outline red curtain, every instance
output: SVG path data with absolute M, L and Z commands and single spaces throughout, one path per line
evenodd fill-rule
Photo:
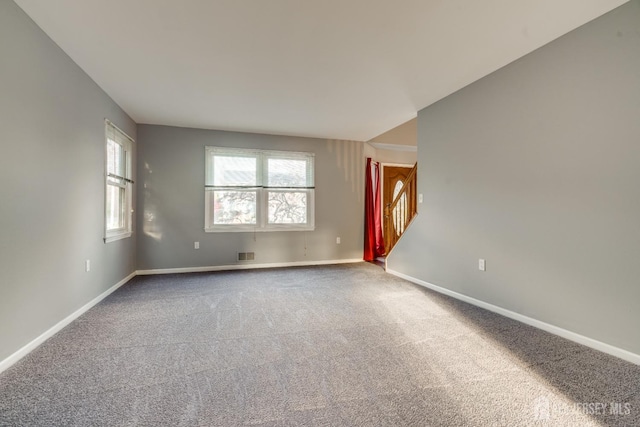
M 371 158 L 367 158 L 366 166 L 365 185 L 365 225 L 364 248 L 364 254 L 363 259 L 366 261 L 373 261 L 376 257 L 383 256 L 385 253 L 382 229 L 381 216 L 380 174 L 379 165 L 377 162 L 373 162 Z

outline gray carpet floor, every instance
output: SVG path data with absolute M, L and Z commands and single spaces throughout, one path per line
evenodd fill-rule
M 640 425 L 640 367 L 390 276 L 377 266 L 363 263 L 337 266 L 136 277 L 92 309 L 0 375 L 0 426 L 395 426 Z

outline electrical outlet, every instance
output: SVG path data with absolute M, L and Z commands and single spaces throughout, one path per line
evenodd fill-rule
M 198 241 L 197 241 L 195 242 L 194 243 L 194 249 L 199 249 L 200 247 L 200 245 Z
M 90 272 L 90 260 L 86 259 L 88 260 L 85 260 L 85 270 L 86 272 Z
M 336 239 L 336 244 L 341 244 L 341 239 L 342 238 L 338 237 Z
M 486 271 L 486 263 L 485 259 L 479 259 L 478 264 L 478 269 L 481 271 Z

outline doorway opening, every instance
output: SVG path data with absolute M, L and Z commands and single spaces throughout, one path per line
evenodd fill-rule
M 416 212 L 416 173 L 417 165 L 394 165 L 383 164 L 382 171 L 382 192 L 383 218 L 382 218 L 386 257 L 398 241 Z

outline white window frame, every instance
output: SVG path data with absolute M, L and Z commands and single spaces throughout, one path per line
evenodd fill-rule
M 133 185 L 132 174 L 133 148 L 134 140 L 111 122 L 105 118 L 105 164 L 104 174 L 105 178 L 104 219 L 104 242 L 107 243 L 130 237 L 132 234 L 132 214 L 133 216 L 132 201 Z M 124 223 L 122 227 L 115 229 L 108 229 L 108 215 L 107 211 L 109 192 L 110 186 L 121 188 L 125 190 L 124 201 L 124 206 L 120 207 L 123 214 Z M 125 176 L 112 175 L 121 181 L 119 183 L 109 179 L 108 166 L 108 150 L 109 140 L 112 140 L 121 146 L 125 154 Z
M 205 146 L 205 220 L 204 228 L 205 232 L 261 232 L 284 231 L 310 231 L 315 229 L 315 193 L 314 180 L 315 154 L 306 152 L 279 151 L 269 150 L 247 149 Z M 211 208 L 212 200 L 215 190 L 243 190 L 256 192 L 256 224 L 213 224 Z M 256 181 L 255 186 L 247 187 L 216 187 L 213 182 L 214 172 L 213 159 L 216 154 L 230 156 L 239 156 L 256 158 Z M 268 222 L 268 198 L 269 192 L 305 192 L 307 196 L 307 213 L 306 224 L 274 224 Z M 271 188 L 267 186 L 268 164 L 268 159 L 286 159 L 305 160 L 307 164 L 307 182 L 305 187 L 285 187 Z

